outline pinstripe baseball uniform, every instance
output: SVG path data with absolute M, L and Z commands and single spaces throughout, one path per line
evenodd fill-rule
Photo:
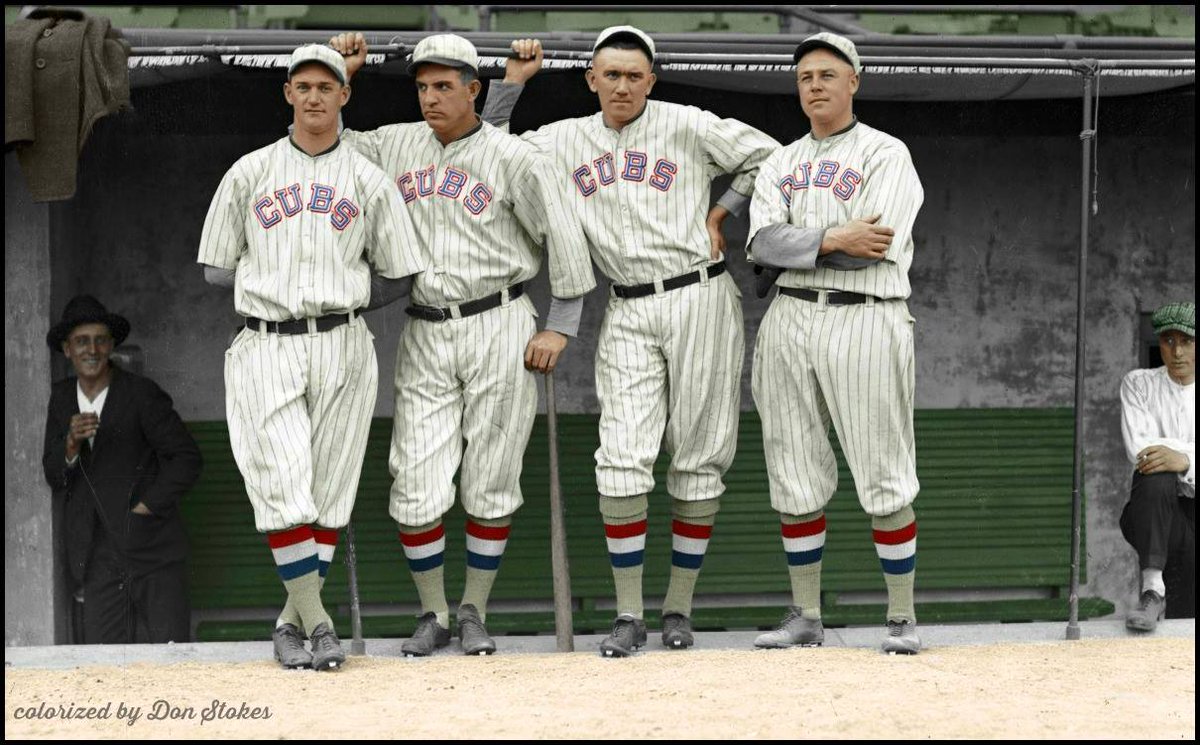
M 773 154 L 759 172 L 751 215 L 750 241 L 765 227 L 781 223 L 807 228 L 829 228 L 880 213 L 879 223 L 896 231 L 883 261 L 853 272 L 830 268 L 786 271 L 779 279 L 780 287 L 853 292 L 874 297 L 862 304 L 828 306 L 823 292 L 818 303 L 781 294 L 774 300 L 761 325 L 754 355 L 753 392 L 762 420 L 772 503 L 782 514 L 801 515 L 821 510 L 836 489 L 836 462 L 826 434 L 832 422 L 850 466 L 863 509 L 875 516 L 891 515 L 912 503 L 918 493 L 913 432 L 914 367 L 912 318 L 905 302 L 910 293 L 908 271 L 913 255 L 912 226 L 923 200 L 923 190 L 906 147 L 897 139 L 861 123 L 818 141 L 810 134 Z
M 369 301 L 371 266 L 384 277 L 397 278 L 417 273 L 427 265 L 406 208 L 384 174 L 360 154 L 341 144 L 312 157 L 285 138 L 239 159 L 223 179 L 211 203 L 202 234 L 198 262 L 236 271 L 235 308 L 242 317 L 261 319 L 257 329 L 243 328 L 227 351 L 225 365 L 226 407 L 233 453 L 245 480 L 258 531 L 275 531 L 313 523 L 336 529 L 348 523 L 356 495 L 371 413 L 374 409 L 378 373 L 371 332 L 355 312 Z M 351 320 L 328 330 L 300 333 L 287 334 L 268 331 L 268 323 L 351 313 Z
M 430 256 L 430 266 L 415 279 L 413 302 L 443 309 L 490 296 L 533 278 L 539 269 L 545 244 L 552 295 L 559 298 L 579 297 L 596 286 L 582 233 L 554 187 L 549 164 L 528 145 L 485 123 L 444 148 L 426 122 L 386 126 L 368 133 L 344 132 L 347 141 L 383 167 L 402 195 Z M 536 330 L 534 304 L 524 295 L 491 310 L 442 322 L 413 319 L 406 324 L 397 350 L 395 419 L 389 464 L 393 478 L 390 513 L 403 526 L 425 525 L 441 517 L 454 502 L 453 476 L 461 461 L 460 488 L 464 509 L 475 518 L 493 519 L 511 515 L 523 502 L 518 478 L 537 406 L 533 374 L 524 369 L 524 349 Z
M 666 432 L 666 447 L 672 455 L 667 488 L 675 499 L 693 501 L 714 499 L 724 492 L 722 477 L 732 460 L 736 445 L 744 341 L 740 293 L 727 273 L 678 289 L 630 299 L 610 298 L 597 349 L 596 379 L 601 408 L 600 447 L 596 454 L 599 494 L 613 498 L 645 494 L 653 488 L 652 467 Z M 551 158 L 567 195 L 567 206 L 579 215 L 597 266 L 618 285 L 642 285 L 705 269 L 711 264 L 710 241 L 705 225 L 712 179 L 719 174 L 734 173 L 733 189 L 749 195 L 758 166 L 779 144 L 749 125 L 693 107 L 649 100 L 642 114 L 618 131 L 605 126 L 602 113 L 553 123 L 521 136 Z

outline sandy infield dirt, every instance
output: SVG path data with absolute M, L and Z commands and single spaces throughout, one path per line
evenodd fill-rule
M 310 739 L 379 738 L 864 738 L 1195 738 L 1195 641 L 1175 639 L 1130 639 L 932 649 L 914 657 L 886 656 L 869 650 L 836 648 L 771 651 L 705 651 L 644 653 L 630 660 L 604 660 L 592 654 L 495 656 L 489 658 L 437 657 L 421 660 L 352 658 L 341 672 L 282 671 L 272 662 L 95 667 L 64 671 L 6 669 L 5 738 L 215 738 Z M 92 719 L 62 719 L 63 714 L 92 714 Z M 41 712 L 54 718 L 26 718 Z

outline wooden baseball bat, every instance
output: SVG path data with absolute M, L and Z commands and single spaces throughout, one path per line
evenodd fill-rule
M 553 371 L 545 375 L 550 474 L 551 544 L 551 550 L 557 650 L 561 652 L 574 652 L 573 635 L 573 604 L 567 551 L 565 526 L 559 474 L 555 393 Z
M 362 636 L 362 623 L 359 591 L 357 577 L 356 551 L 355 546 L 353 524 L 349 522 L 345 528 L 346 534 L 346 548 L 344 560 L 347 568 L 350 597 L 350 610 L 352 629 L 351 654 L 359 656 L 365 655 L 365 642 Z

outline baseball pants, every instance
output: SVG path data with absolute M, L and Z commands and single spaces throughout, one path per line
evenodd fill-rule
M 534 375 L 524 368 L 524 350 L 536 331 L 535 312 L 527 296 L 502 306 L 470 317 L 439 322 L 408 319 L 397 349 L 395 412 L 389 466 L 393 480 L 389 514 L 402 526 L 426 525 L 447 513 L 456 498 L 453 477 L 461 462 L 459 483 L 463 507 L 471 517 L 494 520 L 513 514 L 522 503 L 519 478 L 536 411 L 537 395 Z
M 911 504 L 918 493 L 913 426 L 914 386 L 913 320 L 903 300 L 870 301 L 859 305 L 831 306 L 788 296 L 778 295 L 762 321 L 755 350 L 752 381 L 754 398 L 761 417 L 772 504 L 778 512 L 802 516 L 825 508 L 837 486 L 836 459 L 827 435 L 832 422 L 847 459 L 863 509 L 873 516 L 890 515 Z
M 331 530 L 346 526 L 350 518 L 359 484 L 371 417 L 377 396 L 378 372 L 373 336 L 364 321 L 357 316 L 353 321 L 323 332 L 285 335 L 250 329 L 241 330 L 226 354 L 225 371 L 227 415 L 233 452 L 253 505 L 257 530 L 264 533 L 312 523 Z
M 595 364 L 596 386 L 601 407 L 600 446 L 596 453 L 598 492 L 605 497 L 645 495 L 654 488 L 653 466 L 663 442 L 672 459 L 667 476 L 667 490 L 673 498 L 685 501 L 717 499 L 724 491 L 723 476 L 734 458 L 738 432 L 741 376 L 744 356 L 744 335 L 740 294 L 728 273 L 675 290 L 633 299 L 610 298 L 600 334 Z

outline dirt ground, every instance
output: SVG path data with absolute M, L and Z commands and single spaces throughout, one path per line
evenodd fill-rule
M 934 649 L 915 657 L 885 656 L 869 650 L 841 648 L 644 654 L 628 660 L 605 660 L 591 654 L 498 656 L 487 658 L 438 657 L 422 660 L 353 658 L 341 672 L 282 671 L 272 662 L 95 667 L 66 671 L 5 669 L 5 738 L 260 738 L 264 739 L 421 738 L 491 739 L 500 738 L 889 738 L 1162 738 L 1195 740 L 1195 641 L 1175 639 L 1130 639 Z

